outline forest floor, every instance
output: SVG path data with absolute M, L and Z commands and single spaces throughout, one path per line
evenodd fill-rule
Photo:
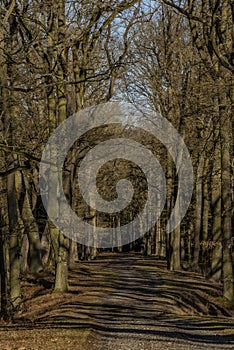
M 169 350 L 234 349 L 234 311 L 224 307 L 221 296 L 222 292 L 220 285 L 206 280 L 199 274 L 187 272 L 173 272 L 167 271 L 165 262 L 152 258 L 145 258 L 135 255 L 104 255 L 93 261 L 76 263 L 70 271 L 69 276 L 70 287 L 68 293 L 52 293 L 53 276 L 45 273 L 40 274 L 37 278 L 28 275 L 23 281 L 24 309 L 16 321 L 11 324 L 0 323 L 0 350 L 112 350 Z

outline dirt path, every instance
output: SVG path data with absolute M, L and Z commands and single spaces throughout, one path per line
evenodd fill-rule
M 94 350 L 155 350 L 176 349 L 185 350 L 216 349 L 234 349 L 234 320 L 227 311 L 216 301 L 221 292 L 219 285 L 209 283 L 197 274 L 168 272 L 165 267 L 165 263 L 154 259 L 145 259 L 133 257 L 116 256 L 85 263 L 77 263 L 70 273 L 70 291 L 66 294 L 47 294 L 51 287 L 48 281 L 42 278 L 37 280 L 36 286 L 26 302 L 26 310 L 21 319 L 27 320 L 23 330 L 22 325 L 13 325 L 12 334 L 16 342 L 11 347 L 7 341 L 6 329 L 0 327 L 0 349 L 21 350 L 55 349 Z M 24 337 L 31 339 L 30 344 L 25 341 Z M 18 342 L 20 333 L 22 341 Z

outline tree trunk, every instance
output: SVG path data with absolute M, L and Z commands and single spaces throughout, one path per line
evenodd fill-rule
M 9 300 L 8 279 L 8 273 L 7 273 L 9 266 L 9 246 L 8 248 L 6 229 L 7 223 L 5 222 L 6 214 L 6 210 L 5 206 L 2 202 L 1 204 L 0 213 L 0 222 L 1 226 L 0 227 L 0 267 L 1 265 L 0 272 L 0 279 L 1 301 L 1 311 L 0 315 L 4 320 L 8 320 L 9 316 Z
M 17 201 L 15 181 L 15 174 L 13 173 L 8 176 L 7 181 L 7 186 L 8 208 L 9 221 L 10 239 L 10 297 L 11 307 L 13 312 L 17 311 L 22 301 L 21 297 L 20 280 L 19 281 L 20 275 L 20 248 L 21 232 L 20 228 L 18 224 L 18 218 Z
M 199 266 L 200 246 L 200 240 L 202 229 L 202 216 L 203 212 L 202 207 L 202 193 L 203 181 L 204 165 L 205 159 L 204 161 L 204 156 L 202 153 L 199 158 L 198 166 L 197 170 L 196 189 L 196 213 L 194 239 L 194 246 L 193 263 L 193 267 L 195 270 L 199 270 Z
M 58 80 L 57 90 L 58 102 L 58 118 L 59 124 L 66 120 L 67 104 L 65 92 L 65 87 L 64 83 L 66 78 L 67 56 L 66 48 L 65 27 L 65 1 L 63 0 L 58 4 L 58 38 L 60 44 L 58 50 L 58 68 L 57 72 Z M 58 232 L 58 242 L 59 246 L 58 255 L 58 259 L 56 263 L 56 272 L 55 287 L 55 291 L 66 292 L 68 289 L 68 262 L 69 240 L 62 232 Z M 64 215 L 60 212 L 60 208 L 58 208 L 58 215 Z
M 27 181 L 25 177 L 24 179 L 25 187 L 25 191 L 23 204 L 22 209 L 22 218 L 25 226 L 27 230 L 27 233 L 29 245 L 29 264 L 30 272 L 34 274 L 34 273 L 38 273 L 42 271 L 43 269 L 41 257 L 41 245 L 38 226 L 32 212 L 31 205 L 29 198 L 28 189 L 29 191 L 29 186 Z
M 69 243 L 69 239 L 62 234 L 64 233 L 59 232 L 59 247 L 58 258 L 56 264 L 56 274 L 54 291 L 57 292 L 66 292 L 68 289 L 68 255 Z
M 213 248 L 212 246 L 211 269 L 211 276 L 214 280 L 219 281 L 221 280 L 222 264 L 222 234 L 221 211 L 221 170 L 220 147 L 220 140 L 219 137 L 215 147 L 214 156 L 212 174 L 212 192 L 211 196 L 212 206 L 212 220 L 213 218 L 212 227 L 212 242 Z
M 222 170 L 221 174 L 222 186 L 221 190 L 222 194 L 222 219 L 223 241 L 223 277 L 224 289 L 223 294 L 228 300 L 233 301 L 234 299 L 234 278 L 233 274 L 232 251 L 232 231 L 231 222 L 232 218 L 231 213 L 232 213 L 231 194 L 231 171 L 230 148 L 230 132 L 232 129 L 230 117 L 226 115 L 226 109 L 221 109 L 220 127 L 221 149 L 221 166 Z

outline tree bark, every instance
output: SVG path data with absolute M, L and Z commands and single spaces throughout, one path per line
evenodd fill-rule
M 232 130 L 231 119 L 226 114 L 226 109 L 223 109 L 221 105 L 220 131 L 221 145 L 221 164 L 222 170 L 221 175 L 222 185 L 221 189 L 222 197 L 222 219 L 223 241 L 223 284 L 224 282 L 223 293 L 228 300 L 233 301 L 234 299 L 234 277 L 233 273 L 232 250 L 232 231 L 231 222 L 232 218 L 231 185 L 231 170 L 230 147 L 230 130 Z

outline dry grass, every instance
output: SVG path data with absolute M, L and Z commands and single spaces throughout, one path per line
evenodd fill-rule
M 24 328 L 20 328 L 8 327 L 4 329 L 2 327 L 0 330 L 0 350 L 5 350 L 66 350 L 83 350 L 92 349 L 91 344 L 91 337 L 88 339 L 90 335 L 90 330 L 84 329 L 67 329 L 63 328 L 53 329 L 47 328 L 39 329 L 31 328 L 33 329 Z

